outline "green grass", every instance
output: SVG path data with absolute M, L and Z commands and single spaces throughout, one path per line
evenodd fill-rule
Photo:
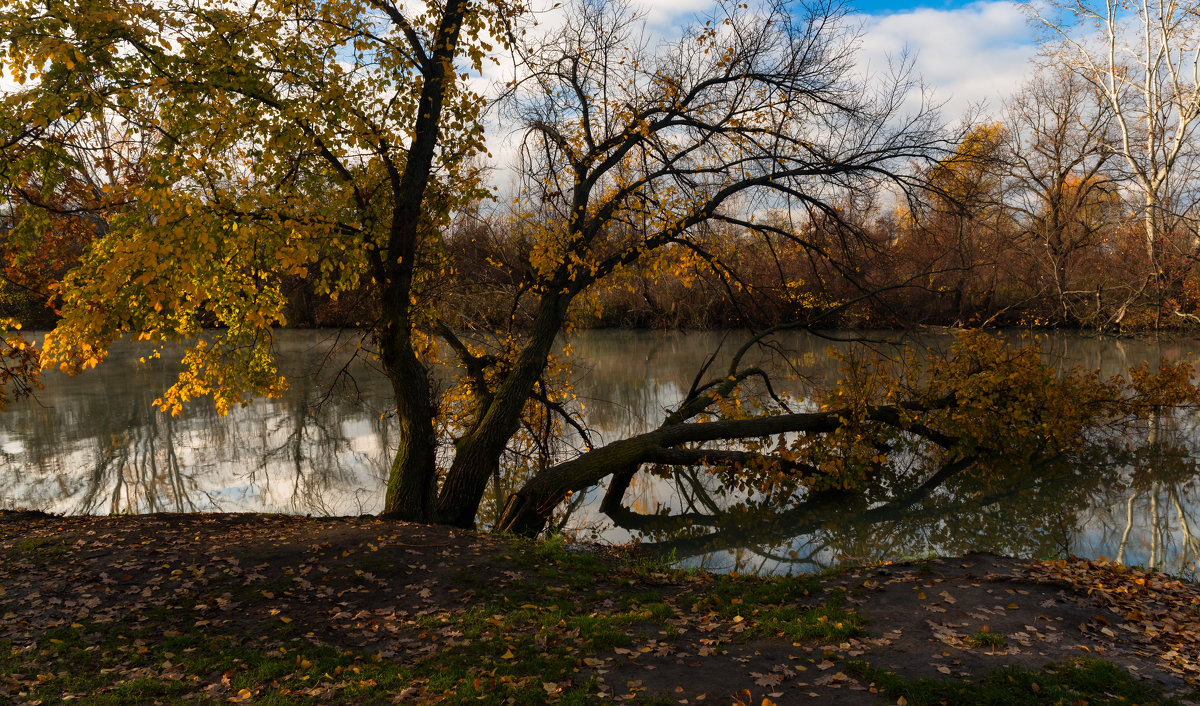
M 716 576 L 711 585 L 706 586 L 706 595 L 697 598 L 692 605 L 693 612 L 705 608 L 714 610 L 726 618 L 743 614 L 747 605 L 759 606 L 788 604 L 811 599 L 821 593 L 820 585 L 811 579 L 800 577 L 770 577 Z
M 970 636 L 969 641 L 974 647 L 980 648 L 1001 649 L 1006 647 L 1006 635 L 991 632 L 983 629 L 980 629 Z
M 1166 699 L 1159 691 L 1139 682 L 1125 671 L 1106 661 L 1093 659 L 1074 659 L 1049 665 L 1040 671 L 1011 667 L 996 669 L 979 681 L 927 679 L 907 679 L 860 661 L 847 662 L 846 672 L 866 683 L 870 683 L 889 699 L 896 700 L 903 698 L 909 706 L 1034 706 L 1044 704 L 1083 706 L 1095 704 L 1179 704 L 1175 699 Z
M 863 618 L 845 607 L 845 593 L 837 589 L 824 596 L 819 585 L 810 579 L 795 577 L 717 577 L 707 595 L 698 598 L 693 602 L 692 611 L 712 610 L 728 619 L 739 616 L 753 620 L 754 626 L 750 632 L 765 637 L 781 637 L 796 642 L 808 640 L 840 640 L 862 634 Z
M 80 537 L 82 533 L 77 532 L 67 532 L 60 535 L 28 537 L 15 542 L 12 553 L 14 557 L 20 556 L 30 563 L 36 566 L 44 566 L 58 561 L 69 552 L 73 543 Z
M 828 641 L 833 640 L 840 641 L 863 634 L 864 619 L 858 614 L 846 608 L 844 595 L 839 593 L 834 595 L 823 605 L 806 609 L 793 606 L 783 606 L 766 610 L 757 615 L 754 632 L 764 637 L 782 637 L 795 642 L 814 640 Z
M 560 541 L 543 542 L 514 541 L 510 551 L 487 558 L 488 568 L 521 573 L 497 582 L 496 572 L 459 570 L 448 583 L 474 592 L 469 604 L 446 602 L 434 613 L 407 617 L 403 631 L 413 641 L 434 640 L 436 648 L 419 656 L 385 657 L 370 648 L 354 649 L 323 644 L 305 621 L 266 616 L 267 602 L 296 589 L 289 572 L 248 584 L 227 570 L 211 569 L 201 575 L 164 573 L 163 587 L 173 587 L 176 581 L 204 579 L 185 599 L 174 599 L 164 589 L 163 605 L 145 601 L 127 621 L 102 622 L 80 617 L 80 622 L 39 630 L 31 643 L 0 642 L 0 700 L 59 702 L 66 694 L 93 704 L 164 703 L 247 698 L 255 704 L 390 703 L 407 688 L 417 688 L 422 697 L 449 704 L 554 703 L 583 704 L 594 698 L 599 684 L 586 669 L 584 658 L 681 635 L 680 623 L 717 614 L 732 624 L 746 620 L 743 636 L 781 637 L 792 641 L 842 638 L 858 633 L 862 619 L 846 608 L 842 592 L 824 594 L 812 579 L 711 576 L 671 569 L 648 560 L 628 564 L 587 552 L 576 552 Z M 214 623 L 194 627 L 198 614 L 190 608 L 226 596 L 263 617 L 222 621 L 218 609 L 200 614 Z M 25 539 L 15 553 L 20 560 L 49 553 L 68 561 L 74 537 Z

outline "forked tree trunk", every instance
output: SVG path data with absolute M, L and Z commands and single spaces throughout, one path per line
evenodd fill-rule
M 389 474 L 383 516 L 421 522 L 437 521 L 434 504 L 436 489 L 436 440 L 433 405 L 428 374 L 413 346 L 412 287 L 425 198 L 436 151 L 445 98 L 456 77 L 453 68 L 463 20 L 469 8 L 469 0 L 447 0 L 428 58 L 422 60 L 423 84 L 417 107 L 413 135 L 401 175 L 390 169 L 394 205 L 387 247 L 383 252 L 372 251 L 375 275 L 383 291 L 380 301 L 381 319 L 377 333 L 381 362 L 393 388 L 398 424 L 398 448 Z M 385 4 L 382 8 L 399 30 L 408 24 L 395 8 Z
M 528 341 L 518 357 L 512 371 L 503 382 L 474 429 L 457 443 L 456 452 L 438 497 L 437 514 L 439 522 L 461 527 L 473 527 L 478 510 L 488 483 L 494 474 L 509 440 L 518 429 L 525 404 L 544 370 L 558 334 L 561 330 L 571 298 L 569 294 L 555 294 L 542 297 Z

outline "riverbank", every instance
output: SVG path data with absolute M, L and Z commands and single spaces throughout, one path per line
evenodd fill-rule
M 190 701 L 264 703 L 828 703 L 1127 703 L 1194 702 L 1200 686 L 1200 586 L 1095 561 L 1027 562 L 981 554 L 843 571 L 817 577 L 755 578 L 668 570 L 627 550 L 518 540 L 457 530 L 361 518 L 320 519 L 273 515 L 173 515 L 70 517 L 3 512 L 0 522 L 0 699 L 7 702 L 170 703 Z

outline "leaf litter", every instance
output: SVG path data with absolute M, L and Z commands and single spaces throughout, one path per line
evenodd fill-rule
M 851 669 L 856 659 L 907 677 L 976 678 L 1006 664 L 1033 668 L 1081 654 L 1100 656 L 1173 693 L 1195 693 L 1200 594 L 1194 584 L 1105 562 L 1023 562 L 986 555 L 850 570 L 816 579 L 756 579 L 650 569 L 623 550 L 597 547 L 583 554 L 465 531 L 361 518 L 320 519 L 261 515 L 155 515 L 135 517 L 56 517 L 38 513 L 2 512 L 0 524 L 0 700 L 21 704 L 76 699 L 116 703 L 255 702 L 272 697 L 298 703 L 551 703 L 563 699 L 599 703 L 794 703 L 820 700 L 833 704 L 897 703 Z M 975 648 L 969 637 L 982 629 L 1007 636 L 1005 647 Z

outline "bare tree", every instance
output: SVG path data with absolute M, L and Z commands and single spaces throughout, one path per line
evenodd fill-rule
M 1104 234 L 1120 215 L 1119 184 L 1110 170 L 1112 153 L 1107 147 L 1115 133 L 1112 109 L 1093 86 L 1068 68 L 1054 63 L 1042 68 L 1007 104 L 1009 182 L 1007 186 L 1007 204 L 1013 209 L 1031 258 L 1040 265 L 1036 270 L 1039 281 L 1049 275 L 1049 284 L 1041 281 L 1033 284 L 1040 294 L 1054 297 L 1057 319 L 1064 323 L 1105 324 L 1106 309 L 1101 301 L 1100 282 L 1084 281 L 1088 251 L 1096 251 Z M 1127 307 L 1133 289 L 1127 283 L 1109 282 L 1109 292 L 1121 287 L 1127 291 L 1116 306 L 1119 312 Z M 1103 273 L 1091 271 L 1086 275 L 1094 280 Z
M 766 236 L 824 259 L 829 255 L 805 227 L 819 221 L 850 227 L 839 206 L 855 203 L 854 195 L 912 187 L 925 173 L 910 167 L 946 153 L 947 143 L 927 105 L 907 117 L 900 109 L 915 84 L 903 71 L 874 84 L 854 69 L 855 36 L 839 6 L 822 3 L 799 9 L 775 3 L 751 9 L 744 5 L 720 6 L 712 18 L 670 44 L 652 45 L 640 32 L 641 22 L 624 3 L 586 0 L 575 7 L 562 30 L 525 54 L 527 75 L 509 114 L 527 126 L 523 142 L 525 226 L 531 245 L 529 278 L 519 294 L 538 300 L 536 319 L 521 359 L 548 351 L 572 300 L 628 266 L 672 268 L 684 260 L 703 263 L 735 289 L 740 285 L 736 259 L 714 252 L 708 235 L 719 227 L 726 242 L 739 243 Z M 686 464 L 721 455 L 673 448 L 686 442 L 729 440 L 825 425 L 829 419 L 790 414 L 703 428 L 688 422 L 715 403 L 707 392 L 730 391 L 734 383 L 724 379 L 698 389 L 666 418 L 659 432 L 609 444 L 537 473 L 510 501 L 499 526 L 516 531 L 536 531 L 567 490 L 590 486 L 613 471 L 625 481 L 644 462 Z M 868 296 L 873 286 L 847 262 L 842 272 Z M 762 372 L 734 367 L 728 378 L 739 381 Z M 739 464 L 744 458 L 736 453 L 719 461 Z
M 1025 4 L 1032 16 L 1049 31 L 1055 42 L 1047 50 L 1095 88 L 1113 113 L 1117 130 L 1111 148 L 1123 159 L 1140 194 L 1146 255 L 1150 268 L 1146 284 L 1154 287 L 1161 303 L 1162 285 L 1159 241 L 1164 231 L 1164 197 L 1179 166 L 1195 152 L 1194 136 L 1200 120 L 1200 15 L 1192 5 L 1166 0 L 1142 0 L 1133 4 L 1117 0 L 1051 0 L 1044 6 Z

